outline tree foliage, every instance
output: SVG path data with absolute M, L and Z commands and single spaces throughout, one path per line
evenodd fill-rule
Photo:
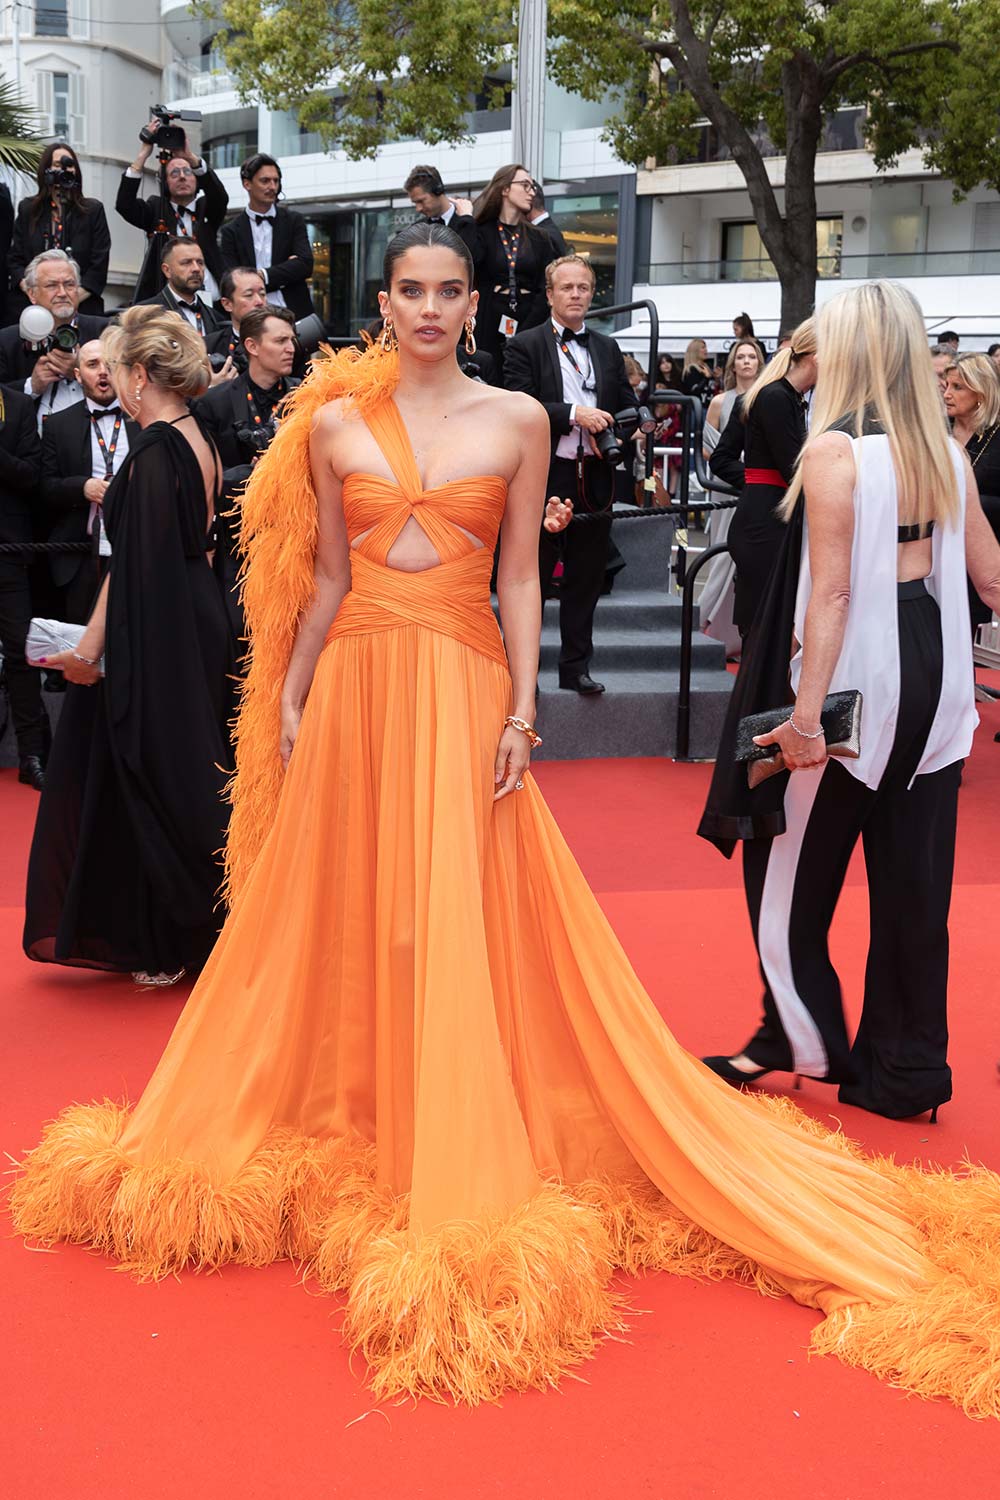
M 26 105 L 15 84 L 0 74 L 0 166 L 23 172 L 34 173 L 43 145 L 37 134 L 37 118 L 34 112 Z
M 589 100 L 613 100 L 607 134 L 621 160 L 638 165 L 650 160 L 685 159 L 697 146 L 696 122 L 708 118 L 744 176 L 758 227 L 783 284 L 783 322 L 799 317 L 811 306 L 816 272 L 814 165 L 826 118 L 842 107 L 864 108 L 864 136 L 879 168 L 891 167 L 905 150 L 918 146 L 928 166 L 951 178 L 962 193 L 982 182 L 1000 190 L 1000 140 L 996 102 L 1000 80 L 1000 0 L 653 0 L 549 0 L 549 69 L 556 82 Z M 466 113 L 483 80 L 514 55 L 517 15 L 512 0 L 221 0 L 221 16 L 231 35 L 222 45 L 243 97 L 298 112 L 303 124 L 354 157 L 370 156 L 385 142 L 409 136 L 437 144 L 467 137 Z M 780 205 L 761 150 L 761 125 L 785 160 L 784 202 Z M 215 13 L 216 0 L 195 0 L 203 14 Z

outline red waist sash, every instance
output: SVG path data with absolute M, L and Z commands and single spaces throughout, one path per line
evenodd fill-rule
M 746 467 L 744 473 L 746 485 L 766 485 L 778 487 L 783 489 L 787 488 L 786 483 L 781 473 L 774 469 L 762 469 Z

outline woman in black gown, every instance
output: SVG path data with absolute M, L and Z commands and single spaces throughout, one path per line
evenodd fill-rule
M 29 862 L 24 943 L 27 956 L 40 961 L 129 972 L 141 983 L 166 983 L 203 966 L 222 922 L 216 901 L 227 818 L 222 792 L 233 765 L 227 724 L 232 715 L 236 645 L 211 561 L 215 503 L 220 481 L 219 458 L 188 409 L 187 400 L 207 387 L 209 371 L 202 340 L 183 321 L 155 306 L 127 309 L 103 338 L 121 404 L 143 429 L 104 499 L 105 524 L 113 549 L 110 570 L 79 646 L 46 662 L 62 668 L 70 686 L 49 763 Z M 106 676 L 101 680 L 97 663 L 104 655 Z
M 816 383 L 816 346 L 814 322 L 810 318 L 796 329 L 787 347 L 778 352 L 735 408 L 710 460 L 711 471 L 727 482 L 743 485 L 729 531 L 727 543 L 736 566 L 733 617 L 741 636 L 747 636 L 787 529 L 776 514 L 791 479 L 806 435 L 804 394 Z
M 87 315 L 103 315 L 103 296 L 108 274 L 111 238 L 104 208 L 101 201 L 83 196 L 80 164 L 74 150 L 61 141 L 48 145 L 40 157 L 37 170 L 38 192 L 19 203 L 8 258 L 11 290 L 8 307 L 8 319 L 14 322 L 29 300 L 19 288 L 27 266 L 36 255 L 52 248 L 64 249 L 80 268 L 81 300 L 77 311 Z
M 507 337 L 543 323 L 548 315 L 544 268 L 560 254 L 549 238 L 531 225 L 528 217 L 534 205 L 534 182 L 525 167 L 513 163 L 498 170 L 473 207 L 478 232 L 472 248 L 479 299 L 475 330 L 476 344 L 500 361 Z

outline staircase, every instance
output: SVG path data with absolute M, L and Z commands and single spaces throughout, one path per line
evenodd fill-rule
M 554 599 L 545 605 L 541 643 L 538 726 L 545 742 L 534 758 L 568 759 L 599 757 L 670 756 L 674 754 L 681 637 L 681 601 L 669 588 L 673 523 L 666 520 L 618 521 L 613 527 L 613 537 L 627 564 L 616 577 L 612 593 L 599 599 L 595 620 L 593 674 L 608 690 L 602 695 L 586 697 L 558 688 L 557 664 L 559 651 L 558 604 Z M 724 647 L 696 631 L 693 639 L 690 756 L 696 759 L 713 759 L 734 679 L 725 669 Z

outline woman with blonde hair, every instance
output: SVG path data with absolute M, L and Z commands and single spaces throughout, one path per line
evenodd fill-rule
M 684 355 L 682 388 L 685 393 L 696 396 L 704 402 L 710 398 L 712 383 L 712 370 L 709 360 L 707 345 L 703 338 L 694 338 L 689 342 Z
M 795 329 L 789 342 L 763 369 L 735 408 L 709 461 L 712 472 L 727 482 L 743 487 L 729 530 L 728 542 L 736 570 L 733 614 L 736 627 L 744 638 L 750 629 L 780 549 L 783 532 L 778 511 L 793 475 L 806 434 L 806 411 L 804 397 L 816 380 L 816 333 L 812 317 Z
M 952 423 L 952 435 L 965 449 L 969 456 L 984 512 L 995 534 L 1000 538 L 1000 372 L 993 360 L 983 353 L 967 353 L 955 356 L 945 372 L 944 406 Z M 970 586 L 970 615 L 973 634 L 991 618 L 991 611 Z
M 140 984 L 165 984 L 204 964 L 220 928 L 217 899 L 227 819 L 221 794 L 233 763 L 227 726 L 234 708 L 235 643 L 212 562 L 215 510 L 221 472 L 217 454 L 187 407 L 208 386 L 209 370 L 203 341 L 183 319 L 156 306 L 126 309 L 101 338 L 121 406 L 143 429 L 105 494 L 103 514 L 112 549 L 109 571 L 78 647 L 48 658 L 45 665 L 62 669 L 69 687 L 50 760 L 29 862 L 24 947 L 38 961 L 132 973 Z
M 763 1022 L 740 1055 L 705 1059 L 718 1074 L 736 1085 L 759 1079 L 772 1070 L 793 1071 L 839 1086 L 839 1099 L 895 1119 L 932 1111 L 952 1096 L 947 1057 L 948 916 L 955 842 L 958 783 L 976 724 L 966 581 L 966 566 L 983 599 L 1000 608 L 1000 549 L 984 517 L 968 457 L 950 440 L 916 300 L 898 284 L 875 282 L 840 294 L 817 317 L 820 361 L 812 428 L 781 509 L 802 530 L 798 550 L 790 548 L 788 576 L 771 589 L 748 646 L 747 682 L 759 671 L 757 703 L 740 692 L 733 715 L 791 704 L 782 724 L 755 740 L 761 747 L 774 746 L 784 771 L 748 794 L 741 804 L 721 796 L 723 777 L 715 778 L 700 832 L 728 852 L 743 838 L 745 891 L 765 982 Z M 839 981 L 828 954 L 828 933 L 854 844 L 863 838 L 872 923 L 861 1023 L 852 1046 L 847 1037 Z M 858 690 L 863 698 L 857 759 L 830 759 L 821 716 L 827 694 Z M 780 661 L 785 645 L 783 695 L 766 660 Z
M 739 400 L 748 392 L 765 367 L 765 355 L 756 338 L 742 337 L 731 346 L 725 365 L 723 391 L 714 396 L 706 413 L 702 436 L 704 458 L 710 460 Z M 741 637 L 734 620 L 736 567 L 731 554 L 720 554 L 709 567 L 699 605 L 702 631 L 725 644 L 727 657 L 738 657 L 741 649 Z M 734 512 L 731 507 L 709 513 L 707 528 L 709 545 L 716 546 L 727 542 Z M 743 470 L 740 462 L 738 485 L 743 486 Z

